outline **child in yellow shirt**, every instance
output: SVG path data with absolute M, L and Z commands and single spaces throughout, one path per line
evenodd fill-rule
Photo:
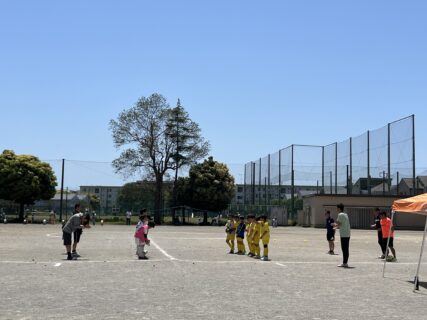
M 261 236 L 260 236 L 263 246 L 263 255 L 261 259 L 263 261 L 268 261 L 268 246 L 270 239 L 270 229 L 266 214 L 260 217 L 261 232 Z
M 257 217 L 255 222 L 253 223 L 252 232 L 252 243 L 255 256 L 254 257 L 255 259 L 259 259 L 261 258 L 260 254 L 260 250 L 259 241 L 260 243 L 261 230 L 260 217 Z
M 236 233 L 237 221 L 235 220 L 235 216 L 230 215 L 229 218 L 229 219 L 226 224 L 226 230 L 225 230 L 227 235 L 226 240 L 227 245 L 230 247 L 230 251 L 229 252 L 230 254 L 234 254 L 235 244 L 235 237 Z
M 245 233 L 246 226 L 244 222 L 244 217 L 242 216 L 240 217 L 239 218 L 239 224 L 237 227 L 236 232 L 237 244 L 238 250 L 237 254 L 241 255 L 245 255 L 244 232 Z
M 254 220 L 254 216 L 250 214 L 247 217 L 247 222 L 246 227 L 247 237 L 246 235 L 248 247 L 249 251 L 247 255 L 250 257 L 251 257 L 255 256 L 254 251 L 254 249 L 252 243 L 252 231 Z

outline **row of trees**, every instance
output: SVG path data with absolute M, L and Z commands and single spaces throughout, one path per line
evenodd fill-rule
M 211 157 L 198 165 L 199 160 L 206 158 L 210 149 L 209 143 L 202 137 L 199 125 L 191 119 L 179 100 L 173 109 L 162 95 L 155 93 L 148 97 L 141 97 L 134 106 L 121 112 L 116 120 L 109 121 L 115 147 L 121 151 L 120 156 L 112 162 L 116 172 L 128 177 L 136 175 L 146 181 L 150 181 L 142 191 L 135 188 L 135 184 L 125 185 L 124 189 L 125 193 L 136 199 L 135 205 L 147 203 L 147 200 L 153 200 L 155 214 L 160 212 L 164 198 L 168 196 L 171 206 L 187 205 L 205 210 L 215 211 L 224 209 L 230 202 L 234 192 L 234 180 L 225 165 L 215 161 Z M 13 201 L 20 205 L 20 219 L 23 220 L 24 206 L 32 204 L 37 200 L 49 200 L 55 195 L 57 183 L 56 178 L 50 165 L 40 161 L 37 157 L 29 155 L 16 155 L 13 151 L 5 150 L 0 156 L 0 199 Z M 189 177 L 179 178 L 179 170 L 190 167 Z M 172 182 L 172 190 L 163 187 L 165 179 Z M 159 214 L 154 216 L 159 224 Z M 123 196 L 119 201 L 126 202 Z M 96 207 L 96 198 L 92 206 Z
M 210 158 L 198 166 L 198 161 L 206 157 L 210 149 L 209 143 L 202 137 L 199 125 L 191 119 L 179 100 L 174 108 L 170 107 L 166 100 L 162 95 L 155 93 L 148 97 L 141 97 L 134 106 L 121 112 L 116 120 L 110 120 L 110 127 L 115 147 L 122 152 L 113 163 L 116 171 L 127 177 L 131 176 L 140 175 L 143 180 L 154 181 L 154 212 L 158 213 L 162 209 L 164 185 L 165 179 L 170 179 L 173 173 L 172 207 L 179 205 L 191 205 L 208 210 L 216 210 L 225 208 L 232 198 L 234 190 L 234 179 L 229 173 L 226 166 L 217 162 Z M 178 178 L 180 170 L 192 166 L 188 178 Z M 156 223 L 160 222 L 160 216 L 155 214 Z M 208 200 L 213 197 L 213 202 Z

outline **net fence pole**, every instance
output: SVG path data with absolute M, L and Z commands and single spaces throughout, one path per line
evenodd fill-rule
M 252 192 L 251 197 L 252 199 L 251 198 L 252 205 L 255 205 L 255 163 L 253 162 L 251 162 L 252 178 Z
M 349 193 L 349 165 L 346 165 L 346 186 L 347 196 Z
M 61 181 L 61 185 L 60 202 L 60 221 L 62 224 L 63 212 L 63 203 L 64 185 L 64 173 L 65 163 L 65 159 L 62 159 L 62 164 Z
M 262 174 L 261 170 L 262 166 L 262 158 L 260 158 L 259 161 L 259 165 L 258 169 L 259 173 L 258 188 L 257 195 L 258 193 L 258 205 L 261 205 L 261 200 L 262 180 L 261 182 Z
M 326 193 L 325 192 L 325 149 L 324 151 L 325 147 L 323 145 L 322 147 L 322 194 Z
M 294 186 L 295 188 L 294 182 L 295 184 L 294 177 L 294 146 L 292 143 L 291 152 L 291 212 L 292 218 L 293 220 L 294 208 Z
M 388 146 L 387 151 L 388 155 L 388 166 L 387 170 L 388 170 L 387 174 L 387 178 L 388 194 L 391 195 L 391 125 L 392 124 L 388 123 Z
M 368 129 L 367 134 L 367 185 L 368 193 L 370 196 L 371 192 L 371 190 L 370 183 L 371 185 L 370 176 L 370 132 Z
M 246 203 L 246 178 L 247 168 L 246 170 L 247 164 L 245 164 L 244 167 L 244 178 L 243 185 L 244 183 L 243 188 L 243 200 L 244 198 L 243 205 L 247 204 Z
M 350 166 L 349 170 L 350 188 L 350 194 L 353 194 L 352 188 L 353 184 L 352 185 L 353 170 L 352 153 L 352 137 L 350 137 L 349 142 L 349 154 L 350 158 L 349 160 Z
M 267 204 L 270 205 L 270 196 L 271 192 L 270 188 L 271 180 L 271 157 L 269 153 L 268 158 L 268 177 L 267 182 L 268 182 L 267 199 Z
M 397 195 L 399 195 L 399 173 L 397 170 L 396 177 L 396 187 Z
M 416 177 L 415 158 L 415 115 L 412 115 L 412 162 L 413 186 L 413 195 L 416 195 L 415 182 Z
M 338 194 L 338 185 L 337 187 L 338 181 L 338 144 L 339 143 L 335 142 L 335 194 Z
M 279 150 L 279 183 L 278 181 L 279 185 L 278 196 L 279 200 L 279 204 L 280 206 L 281 196 L 281 150 Z

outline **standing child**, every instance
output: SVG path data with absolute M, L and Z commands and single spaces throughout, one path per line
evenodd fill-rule
M 252 257 L 255 255 L 254 252 L 252 244 L 252 234 L 253 220 L 254 216 L 250 214 L 247 216 L 247 220 L 246 229 L 247 235 L 246 235 L 248 247 L 249 251 L 247 255 L 250 257 Z
M 239 224 L 236 231 L 237 241 L 238 250 L 237 254 L 241 255 L 245 255 L 244 235 L 246 227 L 245 223 L 244 222 L 244 218 L 242 215 L 239 220 Z
M 333 218 L 332 218 L 329 210 L 325 212 L 326 221 L 326 225 L 327 233 L 326 237 L 329 245 L 329 249 L 328 254 L 334 255 L 334 249 L 335 231 L 334 226 L 335 222 Z
M 263 261 L 268 261 L 268 255 L 269 249 L 268 251 L 268 246 L 270 239 L 270 229 L 266 214 L 260 217 L 261 232 L 261 236 L 260 237 L 262 241 L 263 245 L 263 255 L 261 259 Z
M 144 214 L 139 217 L 139 221 L 136 227 L 136 230 L 134 236 L 137 249 L 136 253 L 138 257 L 138 259 L 143 260 L 149 259 L 146 256 L 146 251 L 144 251 L 145 244 L 149 245 L 149 241 L 147 237 L 148 233 L 148 223 L 149 219 L 148 215 Z
M 252 243 L 255 256 L 254 257 L 255 259 L 259 259 L 261 258 L 260 254 L 260 250 L 259 241 L 260 243 L 261 230 L 260 217 L 257 217 L 254 223 L 253 222 L 252 235 Z
M 227 245 L 230 247 L 230 251 L 229 252 L 230 254 L 234 254 L 235 243 L 235 234 L 236 230 L 234 221 L 234 217 L 230 215 L 228 220 L 227 221 L 225 230 L 227 235 L 226 240 Z

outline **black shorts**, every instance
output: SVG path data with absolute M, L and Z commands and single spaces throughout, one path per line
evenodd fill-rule
M 74 233 L 74 243 L 79 243 L 80 238 L 82 233 L 82 229 L 77 229 Z
M 388 240 L 388 238 L 383 238 L 383 244 L 384 248 L 386 248 Z M 393 248 L 393 237 L 390 237 L 389 243 L 389 247 Z
M 71 239 L 72 237 L 71 233 L 63 232 L 63 241 L 65 246 L 73 244 L 72 243 Z
M 335 239 L 335 231 L 328 231 L 326 237 L 328 242 L 329 241 L 334 241 Z

